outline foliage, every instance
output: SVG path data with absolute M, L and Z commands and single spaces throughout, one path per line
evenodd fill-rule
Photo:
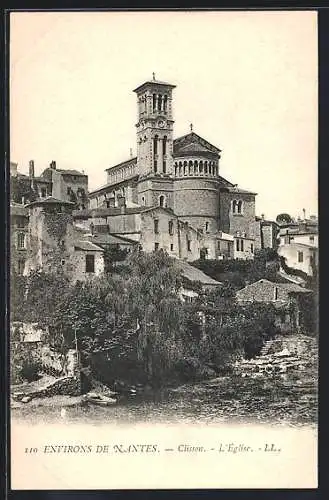
M 278 214 L 276 218 L 276 222 L 279 224 L 289 224 L 293 222 L 293 220 L 291 216 L 289 214 L 285 213 L 280 213 L 282 214 Z
M 146 254 L 139 250 L 129 255 L 118 273 L 116 266 L 112 274 L 106 274 L 94 280 L 70 284 L 63 274 L 32 273 L 27 279 L 22 308 L 24 320 L 36 322 L 42 327 L 48 326 L 51 345 L 61 352 L 77 347 L 81 351 L 83 364 L 89 367 L 93 376 L 104 383 L 115 384 L 115 380 L 128 380 L 133 383 L 149 381 L 153 384 L 163 384 L 169 381 L 192 379 L 208 375 L 229 365 L 236 356 L 244 352 L 249 356 L 259 351 L 263 341 L 274 332 L 273 315 L 267 306 L 242 307 L 235 303 L 234 288 L 229 282 L 209 292 L 203 292 L 199 286 L 199 297 L 195 303 L 188 304 L 181 301 L 179 293 L 185 282 L 174 260 L 162 251 Z
M 120 249 L 119 245 L 115 246 L 111 245 L 104 251 L 104 261 L 105 273 L 108 273 L 113 272 L 115 263 L 120 262 L 122 262 L 127 258 L 128 252 L 126 249 Z
M 10 176 L 10 192 L 11 198 L 14 202 L 18 203 L 22 203 L 22 199 L 23 197 L 26 203 L 31 202 L 36 200 L 36 194 L 32 188 L 30 179 L 26 176 L 22 177 L 23 176 Z

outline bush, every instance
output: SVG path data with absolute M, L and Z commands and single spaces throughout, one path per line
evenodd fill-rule
M 39 372 L 41 368 L 41 367 L 40 363 L 31 361 L 24 361 L 23 364 L 20 374 L 22 378 L 26 379 L 29 383 L 30 382 L 40 379 Z

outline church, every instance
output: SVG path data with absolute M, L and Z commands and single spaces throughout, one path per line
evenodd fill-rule
M 256 249 L 261 247 L 261 224 L 255 214 L 255 193 L 244 190 L 220 175 L 221 150 L 194 132 L 192 125 L 189 134 L 174 139 L 173 97 L 175 85 L 158 80 L 154 77 L 134 89 L 137 102 L 137 117 L 136 129 L 137 155 L 106 169 L 107 181 L 105 185 L 89 193 L 89 207 L 74 212 L 75 223 L 92 228 L 93 233 L 108 232 L 128 241 L 138 242 L 146 252 L 163 248 L 171 256 L 191 261 L 201 258 L 216 259 L 236 258 L 243 259 L 252 259 Z

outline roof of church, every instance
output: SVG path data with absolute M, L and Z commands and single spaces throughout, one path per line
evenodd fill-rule
M 133 158 L 129 158 L 129 159 L 107 168 L 107 169 L 104 170 L 107 171 L 114 169 L 114 168 L 123 166 L 128 165 L 131 163 L 136 163 L 137 161 L 137 157 L 131 157 Z
M 213 153 L 218 155 L 221 151 L 221 150 L 194 132 L 190 132 L 190 133 L 175 139 L 174 138 L 173 151 L 175 157 L 180 153 L 189 153 L 194 152 L 198 153 L 202 152 Z
M 133 92 L 137 92 L 143 88 L 145 86 L 152 84 L 167 86 L 167 87 L 174 88 L 177 86 L 170 83 L 154 79 L 151 80 L 146 81 L 133 90 Z
M 231 193 L 244 194 L 258 195 L 257 194 L 257 193 L 245 190 L 240 188 L 235 185 L 230 185 L 232 186 L 225 186 L 225 190 Z

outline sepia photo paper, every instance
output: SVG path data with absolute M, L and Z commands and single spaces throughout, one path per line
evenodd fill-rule
M 10 388 L 11 486 L 12 490 L 291 488 L 317 488 L 318 344 L 318 285 L 317 140 L 318 99 L 317 13 L 310 11 L 216 11 L 10 12 L 10 166 Z

